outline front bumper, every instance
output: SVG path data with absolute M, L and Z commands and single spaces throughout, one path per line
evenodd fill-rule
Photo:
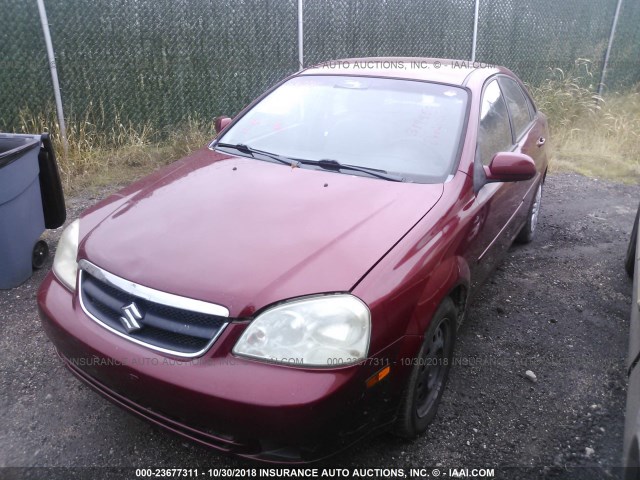
M 82 380 L 114 403 L 147 420 L 194 441 L 216 449 L 266 461 L 301 462 L 319 459 L 345 447 L 367 433 L 393 420 L 397 398 L 401 393 L 394 381 L 383 381 L 368 390 L 365 385 L 367 379 L 381 368 L 381 364 L 396 356 L 404 342 L 397 342 L 363 365 L 327 370 L 313 370 L 267 364 L 235 357 L 229 353 L 246 326 L 246 322 L 231 323 L 207 353 L 196 359 L 173 358 L 118 337 L 89 318 L 81 308 L 77 295 L 70 292 L 50 273 L 44 281 L 38 294 L 39 312 L 46 332 L 69 369 Z

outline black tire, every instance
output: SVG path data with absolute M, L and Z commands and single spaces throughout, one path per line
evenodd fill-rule
M 541 205 L 542 191 L 543 182 L 541 181 L 538 185 L 529 210 L 525 224 L 522 228 L 515 240 L 518 243 L 524 243 L 522 244 L 530 243 L 534 238 L 537 228 L 537 227 Z
M 633 226 L 627 250 L 625 261 L 625 269 L 630 277 L 633 277 L 635 264 L 636 250 L 638 231 L 640 216 L 640 205 L 638 209 Z
M 47 244 L 44 240 L 39 240 L 34 246 L 32 252 L 32 265 L 33 269 L 39 269 L 43 267 L 45 263 L 49 253 L 49 249 Z
M 412 370 L 406 389 L 400 402 L 397 419 L 393 429 L 395 434 L 404 438 L 414 438 L 424 432 L 435 416 L 441 398 L 445 388 L 452 360 L 456 334 L 456 321 L 458 314 L 454 303 L 450 298 L 446 298 L 436 312 L 425 334 L 423 343 L 413 363 Z

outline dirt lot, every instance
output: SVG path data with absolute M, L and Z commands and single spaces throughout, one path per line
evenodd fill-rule
M 640 187 L 608 183 L 574 175 L 550 175 L 543 198 L 543 211 L 537 239 L 530 246 L 515 246 L 472 306 L 467 322 L 460 328 L 455 365 L 437 417 L 427 434 L 411 444 L 386 434 L 365 441 L 324 463 L 344 467 L 505 467 L 502 477 L 615 478 L 620 464 L 626 384 L 624 369 L 632 283 L 624 274 L 623 257 L 640 193 Z M 206 468 L 221 466 L 255 466 L 243 461 L 219 455 L 153 427 L 116 408 L 83 385 L 64 369 L 42 330 L 35 309 L 35 293 L 45 273 L 41 271 L 21 287 L 0 293 L 0 467 L 55 466 L 124 466 Z M 49 477 L 51 472 L 0 469 L 0 477 Z M 98 198 L 71 198 L 69 218 L 73 218 Z M 526 379 L 525 371 L 530 369 L 538 376 L 536 384 Z M 48 237 L 52 248 L 60 232 L 54 232 Z

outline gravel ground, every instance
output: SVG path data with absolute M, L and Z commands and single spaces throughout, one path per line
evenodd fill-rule
M 455 363 L 437 418 L 424 436 L 410 443 L 385 434 L 365 440 L 321 465 L 346 467 L 485 467 L 501 469 L 505 478 L 616 478 L 620 471 L 626 381 L 624 372 L 632 282 L 624 275 L 623 258 L 640 192 L 640 187 L 603 182 L 576 175 L 560 174 L 548 177 L 538 237 L 530 246 L 515 246 L 471 306 L 468 319 L 459 332 Z M 0 467 L 114 467 L 253 467 L 257 465 L 206 450 L 147 424 L 120 410 L 77 381 L 62 365 L 41 328 L 35 308 L 35 293 L 44 275 L 44 269 L 19 288 L 0 292 Z M 69 199 L 69 219 L 108 193 L 107 189 L 97 195 Z M 27 476 L 25 472 L 6 469 L 0 469 L 0 478 Z M 54 247 L 59 231 L 47 233 L 50 247 Z M 538 378 L 535 383 L 526 378 L 525 371 L 532 370 Z

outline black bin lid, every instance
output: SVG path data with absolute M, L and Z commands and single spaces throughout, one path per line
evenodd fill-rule
M 41 136 L 37 135 L 12 134 L 0 133 L 0 168 L 2 168 L 13 162 L 19 158 L 30 149 L 40 146 Z

